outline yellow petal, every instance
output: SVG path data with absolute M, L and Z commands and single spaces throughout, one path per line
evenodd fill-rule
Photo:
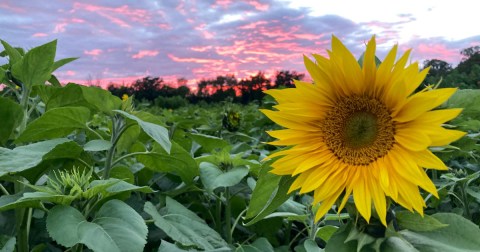
M 449 144 L 459 139 L 465 135 L 467 133 L 460 131 L 455 130 L 451 130 L 440 128 L 442 129 L 437 130 L 437 132 L 429 134 L 429 136 L 431 139 L 431 146 L 444 146 Z
M 423 131 L 415 128 L 405 128 L 407 129 L 398 128 L 396 133 L 394 137 L 397 142 L 403 147 L 413 151 L 420 151 L 426 149 L 431 143 L 430 137 Z
M 367 174 L 366 178 L 367 184 L 372 195 L 373 200 L 375 208 L 376 211 L 380 219 L 380 220 L 384 226 L 387 226 L 386 219 L 387 206 L 386 201 L 385 195 L 383 191 L 378 184 L 378 181 L 376 181 L 372 178 L 369 178 Z
M 412 157 L 419 166 L 426 168 L 441 170 L 448 170 L 448 167 L 444 164 L 442 160 L 441 160 L 430 151 L 430 150 L 426 149 L 426 150 L 415 152 L 411 151 L 407 154 Z
M 416 95 L 411 96 L 402 108 L 399 110 L 397 115 L 395 112 L 392 115 L 394 120 L 398 122 L 403 122 L 410 121 L 415 119 L 424 113 L 440 105 L 448 99 L 458 89 L 454 88 L 441 88 L 443 89 L 438 89 L 415 94 Z
M 329 211 L 336 200 L 340 195 L 343 191 L 343 188 L 337 191 L 330 197 L 321 203 L 321 204 L 316 213 L 315 218 L 315 222 L 317 222 Z
M 354 200 L 356 207 L 358 211 L 363 217 L 367 222 L 369 222 L 371 215 L 371 195 L 369 190 L 367 187 L 365 179 L 365 175 L 363 169 L 359 169 L 360 175 L 360 176 L 353 188 L 353 192 Z

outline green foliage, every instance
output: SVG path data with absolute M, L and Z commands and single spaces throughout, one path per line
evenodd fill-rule
M 69 206 L 55 206 L 49 211 L 46 222 L 48 232 L 53 239 L 60 244 L 66 247 L 71 247 L 77 244 L 84 244 L 89 248 L 96 252 L 101 252 L 122 251 L 126 252 L 143 251 L 146 240 L 148 230 L 142 218 L 136 211 L 126 204 L 118 200 L 111 200 L 104 204 L 96 214 L 92 221 L 87 221 L 81 212 L 74 208 Z
M 198 249 L 206 250 L 210 251 L 215 249 L 228 247 L 228 244 L 212 229 L 200 218 L 194 213 L 183 206 L 183 205 L 168 197 L 166 199 L 166 204 L 161 213 L 159 213 L 153 204 L 146 201 L 144 209 L 153 219 L 156 226 L 161 229 L 171 238 L 175 241 L 186 247 L 194 247 Z
M 0 117 L 3 120 L 2 127 L 0 127 L 0 146 L 4 146 L 8 140 L 12 138 L 15 132 L 15 129 L 19 126 L 22 121 L 23 117 L 23 111 L 20 105 L 7 98 L 0 97 Z

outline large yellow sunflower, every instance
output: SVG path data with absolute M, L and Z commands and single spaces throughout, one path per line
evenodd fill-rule
M 380 65 L 376 66 L 375 59 L 376 42 L 374 37 L 368 42 L 361 67 L 352 54 L 334 35 L 332 41 L 332 50 L 328 52 L 329 58 L 314 54 L 315 62 L 304 56 L 305 65 L 314 83 L 295 81 L 296 88 L 265 91 L 277 100 L 276 111 L 262 110 L 269 118 L 286 129 L 267 132 L 273 137 L 279 139 L 269 144 L 290 147 L 270 155 L 269 158 L 282 156 L 272 164 L 272 172 L 279 175 L 297 176 L 289 191 L 300 189 L 300 193 L 314 192 L 314 204 L 321 203 L 316 215 L 317 221 L 327 213 L 337 199 L 341 199 L 339 211 L 343 208 L 352 192 L 357 210 L 368 222 L 371 216 L 372 201 L 382 223 L 386 226 L 387 196 L 407 209 L 416 211 L 423 215 L 424 201 L 419 191 L 420 187 L 438 198 L 436 188 L 425 172 L 424 168 L 446 170 L 446 165 L 427 148 L 431 146 L 443 146 L 462 137 L 464 132 L 442 128 L 442 124 L 454 118 L 460 113 L 461 109 L 432 110 L 447 100 L 457 90 L 453 88 L 444 88 L 413 93 L 426 76 L 428 69 L 419 72 L 418 62 L 406 66 L 410 51 L 408 51 L 395 62 L 398 46 L 393 47 Z

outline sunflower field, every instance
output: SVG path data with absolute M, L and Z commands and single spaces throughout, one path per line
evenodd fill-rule
M 127 95 L 118 97 L 101 88 L 70 83 L 62 86 L 54 71 L 76 58 L 56 59 L 56 40 L 26 51 L 1 40 L 4 50 L 0 54 L 8 63 L 0 67 L 0 82 L 3 86 L 0 99 L 0 251 L 92 251 L 99 252 L 174 251 L 304 252 L 463 251 L 480 251 L 480 90 L 443 88 L 441 83 L 422 85 L 429 69 L 420 70 L 418 63 L 409 63 L 409 51 L 399 56 L 395 45 L 384 59 L 377 58 L 375 36 L 368 42 L 362 55 L 353 55 L 334 35 L 327 56 L 313 55 L 303 59 L 312 82 L 295 81 L 292 88 L 266 90 L 263 100 L 243 105 L 227 102 L 198 105 L 186 105 L 173 110 L 156 106 L 147 106 Z

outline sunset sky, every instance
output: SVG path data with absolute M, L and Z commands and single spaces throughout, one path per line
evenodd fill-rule
M 115 1 L 17 0 L 0 0 L 0 38 L 15 46 L 30 48 L 58 38 L 57 58 L 76 57 L 81 58 L 57 70 L 56 74 L 62 82 L 72 81 L 78 83 L 99 82 L 104 86 L 111 82 L 128 84 L 147 75 L 161 77 L 167 81 L 176 82 L 176 78 L 185 77 L 191 86 L 203 78 L 213 78 L 218 75 L 233 74 L 239 78 L 245 78 L 261 70 L 269 76 L 280 70 L 292 70 L 304 72 L 302 56 L 314 53 L 324 54 L 330 46 L 331 34 L 337 35 L 357 57 L 365 47 L 365 43 L 373 34 L 377 36 L 378 50 L 377 55 L 382 59 L 389 48 L 398 43 L 401 51 L 412 48 L 412 61 L 421 61 L 434 58 L 445 60 L 455 66 L 461 59 L 460 50 L 475 45 L 480 45 L 480 16 L 477 8 L 472 6 L 472 1 L 460 0 L 354 1 L 338 0 L 334 1 L 320 0 L 303 1 L 285 0 L 186 0 L 182 1 L 166 0 Z

